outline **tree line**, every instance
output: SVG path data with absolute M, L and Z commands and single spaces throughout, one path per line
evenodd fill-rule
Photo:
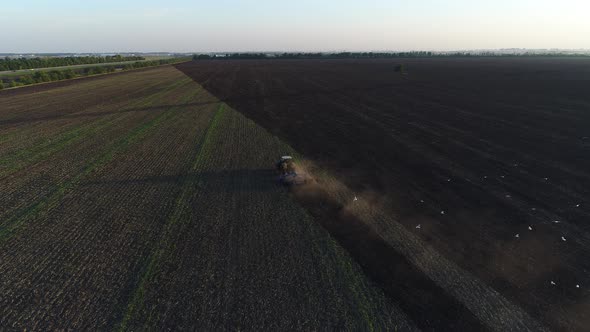
M 319 59 L 348 58 L 383 58 L 406 57 L 422 57 L 435 56 L 435 53 L 431 52 L 413 52 L 391 53 L 359 52 L 320 53 L 286 53 L 232 53 L 209 55 L 211 54 L 197 54 L 193 55 L 193 60 L 220 59 Z
M 114 56 L 103 56 L 67 57 L 21 58 L 8 58 L 0 59 L 0 71 L 18 70 L 55 67 L 90 64 L 108 63 L 130 61 L 136 61 L 145 60 L 145 58 L 137 56 L 126 56 L 116 55 Z
M 148 61 L 144 61 L 124 64 L 110 65 L 96 66 L 77 69 L 68 69 L 45 71 L 38 71 L 34 73 L 28 73 L 21 75 L 10 77 L 8 82 L 5 82 L 0 78 L 0 90 L 6 87 L 15 87 L 40 83 L 64 80 L 94 75 L 112 73 L 116 71 L 122 71 L 161 65 L 181 62 L 190 60 L 190 58 L 172 58 L 170 59 L 165 59 Z
M 348 52 L 326 53 L 235 53 L 213 54 L 197 54 L 193 55 L 193 60 L 203 60 L 214 59 L 218 60 L 229 59 L 352 59 L 375 58 L 417 58 L 440 57 L 565 57 L 585 57 L 590 56 L 590 54 L 541 53 L 529 52 L 514 54 L 491 52 L 445 52 L 445 53 L 426 51 L 413 51 L 411 52 Z

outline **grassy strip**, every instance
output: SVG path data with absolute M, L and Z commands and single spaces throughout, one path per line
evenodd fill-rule
M 162 259 L 166 249 L 173 249 L 175 245 L 172 240 L 172 236 L 175 234 L 174 230 L 175 226 L 183 222 L 183 216 L 186 212 L 190 196 L 196 180 L 184 180 L 181 192 L 177 197 L 171 214 L 168 219 L 162 236 L 155 250 L 150 256 L 133 294 L 120 324 L 117 330 L 122 331 L 126 331 L 131 320 L 141 304 L 143 303 L 147 283 L 152 280 L 157 270 L 157 267 Z M 224 104 L 221 104 L 212 119 L 192 165 L 191 170 L 195 171 L 200 169 L 216 147 L 210 143 L 217 133 L 219 124 L 222 120 L 225 111 Z
M 160 124 L 178 115 L 176 108 L 172 108 L 155 118 L 136 127 L 127 135 L 116 142 L 104 153 L 97 158 L 91 163 L 80 173 L 73 178 L 62 184 L 46 197 L 41 199 L 22 209 L 7 220 L 3 224 L 0 228 L 0 243 L 5 240 L 28 219 L 44 211 L 50 210 L 59 204 L 66 194 L 76 187 L 85 177 L 96 171 L 113 159 L 116 154 L 123 152 L 133 144 L 139 142 L 149 131 L 154 129 Z M 188 100 L 193 99 L 194 94 L 185 99 Z
M 106 70 L 107 66 L 101 66 L 84 69 L 94 69 L 92 70 L 88 70 L 81 74 L 69 73 L 70 69 L 66 74 L 62 74 L 61 78 L 56 74 L 54 78 L 49 75 L 44 76 L 45 72 L 40 72 L 42 77 L 28 77 L 31 75 L 26 75 L 24 80 L 22 77 L 18 77 L 12 80 L 8 88 L 4 90 L 8 90 L 31 86 L 52 83 L 59 81 L 66 81 L 90 77 L 113 74 L 135 70 L 158 67 L 177 64 L 190 61 L 188 58 L 180 58 L 173 61 L 169 61 L 162 63 L 160 61 L 136 62 L 132 64 L 127 64 L 119 68 L 114 68 L 111 70 Z M 121 69 L 118 71 L 115 69 Z
M 129 56 L 115 55 L 113 56 L 72 56 L 46 57 L 24 58 L 10 58 L 0 59 L 0 71 L 12 71 L 32 69 L 41 69 L 53 67 L 64 67 L 82 65 L 86 65 L 123 62 L 132 61 L 141 61 L 146 60 L 145 57 L 137 56 Z
M 112 124 L 115 119 L 108 117 L 103 119 L 85 124 L 71 129 L 61 134 L 57 138 L 31 148 L 20 150 L 16 153 L 10 156 L 0 159 L 0 167 L 7 167 L 4 169 L 0 170 L 0 179 L 19 170 L 23 167 L 41 161 L 73 144 L 74 144 L 101 131 Z M 132 105 L 129 107 L 139 107 L 148 105 L 161 97 L 165 94 L 187 82 L 183 80 L 174 84 L 169 88 L 151 96 Z M 128 114 L 122 118 L 130 116 Z

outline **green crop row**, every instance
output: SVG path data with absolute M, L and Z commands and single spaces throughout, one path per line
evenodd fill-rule
M 4 113 L 0 122 L 10 122 L 12 121 L 18 123 L 19 118 L 24 122 L 36 124 L 33 125 L 11 130 L 0 132 L 0 144 L 15 140 L 22 141 L 22 137 L 28 137 L 27 141 L 31 141 L 35 145 L 44 143 L 41 141 L 33 141 L 32 137 L 43 137 L 44 130 L 38 127 L 52 127 L 49 121 L 45 121 L 43 117 L 46 113 L 66 101 L 64 98 L 56 98 L 51 100 L 51 103 L 47 103 L 47 97 L 44 101 L 42 98 L 40 103 L 35 103 L 33 107 L 28 107 L 26 114 L 16 112 Z M 88 111 L 99 112 L 104 109 L 112 109 L 114 104 L 124 103 L 123 108 L 119 109 L 123 112 L 133 107 L 141 107 L 147 98 L 142 99 L 137 102 L 128 102 L 134 100 L 146 95 L 146 91 L 150 91 L 162 85 L 161 81 L 154 81 L 148 84 L 143 84 L 145 79 L 141 78 L 142 86 L 137 88 L 137 81 L 130 82 L 117 79 L 109 88 L 118 91 L 117 88 L 122 84 L 129 88 L 136 87 L 133 91 L 133 95 L 124 94 L 113 96 L 104 102 L 87 104 L 91 107 L 81 109 L 77 108 L 72 108 L 75 112 L 62 114 L 64 117 L 73 116 L 82 116 Z M 77 89 L 78 95 L 72 95 L 68 96 L 67 101 L 78 100 L 86 97 L 89 90 L 93 90 L 93 93 L 99 93 L 94 87 L 102 87 L 100 82 L 90 82 L 82 89 Z M 61 135 L 63 130 L 79 124 L 73 121 L 64 126 L 57 126 L 60 130 L 57 135 Z M 41 119 L 35 122 L 35 117 L 28 114 L 42 112 Z M 51 140 L 56 139 L 56 134 L 51 134 Z
M 177 115 L 176 108 L 171 108 L 156 117 L 133 128 L 128 134 L 117 141 L 106 151 L 95 159 L 85 167 L 83 171 L 67 181 L 57 186 L 51 194 L 36 201 L 14 214 L 0 226 L 0 242 L 6 239 L 12 232 L 29 219 L 42 212 L 50 209 L 58 204 L 66 194 L 78 185 L 80 181 L 106 164 L 113 159 L 115 155 L 124 152 L 132 145 L 139 142 L 148 132 L 156 127 L 161 123 L 170 119 Z M 194 96 L 194 92 L 183 101 L 191 100 Z M 152 95 L 149 99 L 153 99 Z
M 165 251 L 175 247 L 171 238 L 176 232 L 174 230 L 177 225 L 184 220 L 183 217 L 186 212 L 189 195 L 191 195 L 196 180 L 192 180 L 185 180 L 180 193 L 176 199 L 172 213 L 169 217 L 160 240 L 155 249 L 148 259 L 147 264 L 141 276 L 133 294 L 120 324 L 118 330 L 123 331 L 127 330 L 128 325 L 132 319 L 138 308 L 142 304 L 145 292 L 146 283 L 150 280 L 157 271 L 157 267 L 160 263 Z M 207 157 L 215 147 L 211 143 L 212 139 L 217 133 L 217 129 L 224 113 L 224 104 L 220 104 L 212 119 L 208 128 L 204 136 L 197 149 L 197 153 L 191 167 L 192 171 L 200 168 Z
M 0 158 L 0 179 L 17 171 L 27 165 L 44 160 L 51 155 L 87 138 L 97 134 L 106 128 L 112 125 L 112 121 L 130 116 L 130 113 L 121 113 L 124 115 L 114 115 L 103 118 L 97 121 L 90 122 L 80 126 L 75 127 L 41 144 L 36 145 L 27 149 L 22 149 L 11 155 Z M 129 106 L 129 108 L 146 106 L 159 99 L 163 95 L 186 83 L 186 80 L 180 80 L 166 89 L 150 96 L 145 99 L 133 104 Z

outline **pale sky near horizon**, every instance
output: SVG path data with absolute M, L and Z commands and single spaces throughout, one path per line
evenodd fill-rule
M 155 1 L 151 0 L 52 0 L 12 1 L 2 0 L 0 7 L 0 53 L 49 52 L 98 52 L 157 51 L 182 52 L 227 51 L 372 51 L 496 49 L 501 48 L 539 48 L 590 49 L 590 0 L 500 0 L 490 1 L 468 0 L 366 0 L 362 1 L 340 0 L 218 0 L 214 1 L 184 0 Z

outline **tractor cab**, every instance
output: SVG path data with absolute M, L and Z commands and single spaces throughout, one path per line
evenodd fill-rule
M 282 156 L 280 160 L 278 161 L 276 165 L 277 171 L 282 174 L 286 174 L 288 173 L 295 172 L 295 165 L 292 157 L 290 156 Z
M 287 186 L 300 185 L 307 183 L 307 176 L 303 173 L 297 172 L 294 160 L 291 156 L 282 156 L 280 160 L 276 164 L 277 171 L 279 172 L 279 176 L 278 181 L 282 184 Z

